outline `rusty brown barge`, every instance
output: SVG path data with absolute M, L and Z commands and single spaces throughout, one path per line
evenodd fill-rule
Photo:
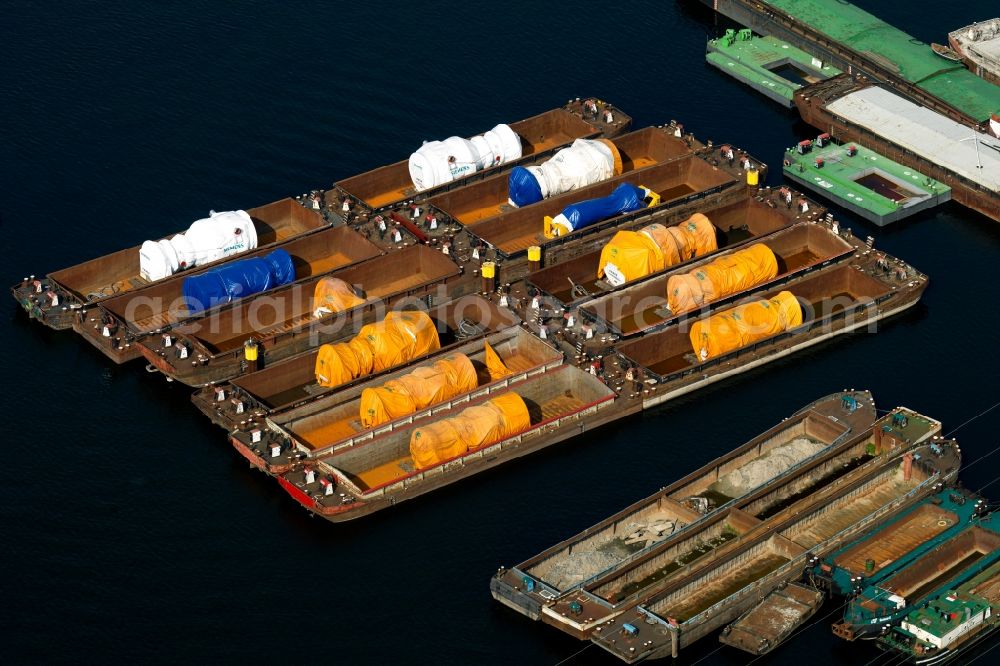
M 276 422 L 274 414 L 267 419 L 267 427 L 305 449 L 303 458 L 278 479 L 291 496 L 311 511 L 335 521 L 356 518 L 416 496 L 627 415 L 843 333 L 865 327 L 915 304 L 926 284 L 926 278 L 909 267 L 843 235 L 838 236 L 853 245 L 849 260 L 832 263 L 776 286 L 749 289 L 740 308 L 765 299 L 793 299 L 802 313 L 801 322 L 781 333 L 730 350 L 718 356 L 700 361 L 693 352 L 687 328 L 674 323 L 629 340 L 607 332 L 593 337 L 599 346 L 573 356 L 576 363 L 542 367 L 537 375 L 518 382 L 480 387 L 425 410 L 403 416 L 355 439 L 348 431 L 321 443 L 329 452 L 312 456 L 310 447 Z M 423 432 L 467 417 L 468 409 L 485 407 L 498 396 L 515 396 L 526 404 L 526 418 L 514 430 L 494 429 L 484 443 L 423 465 L 414 446 Z M 574 339 L 584 340 L 583 325 L 579 323 L 553 331 L 546 339 L 562 348 L 574 349 Z M 283 455 L 280 445 L 242 439 L 251 459 Z M 323 405 L 307 419 L 344 423 L 343 417 L 323 415 L 323 409 L 335 412 L 335 407 Z M 727 314 L 724 305 L 714 314 L 703 314 L 695 319 L 702 321 Z
M 81 327 L 94 316 L 91 307 L 123 294 L 140 290 L 154 282 L 142 276 L 140 269 L 140 246 L 135 246 L 50 273 L 45 278 L 27 277 L 11 288 L 13 296 L 33 319 L 56 330 L 64 330 L 76 326 Z M 293 199 L 284 199 L 260 207 L 248 209 L 245 213 L 252 222 L 258 248 L 269 249 L 281 243 L 316 231 L 328 225 L 323 216 L 314 211 L 306 209 Z M 226 256 L 203 266 L 212 266 L 230 260 L 234 256 Z
M 631 117 L 606 101 L 576 99 L 565 106 L 508 125 L 516 138 L 518 158 L 476 172 L 457 174 L 447 183 L 418 193 L 411 184 L 406 160 L 337 182 L 328 192 L 316 191 L 306 202 L 287 199 L 245 211 L 253 223 L 258 248 L 268 248 L 321 228 L 346 217 L 354 218 L 362 211 L 379 210 L 404 201 L 420 201 L 428 197 L 507 170 L 516 165 L 538 162 L 578 138 L 612 137 L 627 131 L 631 124 Z M 12 294 L 31 317 L 54 329 L 82 328 L 101 321 L 89 307 L 156 282 L 141 275 L 139 246 L 116 252 L 38 277 L 31 275 L 12 287 Z M 120 339 L 114 344 L 97 341 L 100 350 L 119 362 L 135 357 L 130 335 L 104 336 Z M 212 263 L 221 263 L 234 257 L 228 256 Z

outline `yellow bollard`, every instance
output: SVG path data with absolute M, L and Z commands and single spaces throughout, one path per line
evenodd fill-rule
M 489 261 L 484 261 L 481 266 L 482 288 L 482 293 L 486 294 L 492 292 L 495 284 L 496 270 L 496 266 L 495 262 Z
M 542 254 L 540 246 L 535 245 L 528 247 L 527 251 L 529 266 L 529 271 L 533 272 L 539 270 L 541 267 L 541 258 Z

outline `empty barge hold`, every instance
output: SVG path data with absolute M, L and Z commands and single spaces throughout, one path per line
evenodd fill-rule
M 12 293 L 31 317 L 54 329 L 63 330 L 85 321 L 91 306 L 128 291 L 137 290 L 152 283 L 140 276 L 140 246 L 135 246 L 50 273 L 46 278 L 26 278 L 12 288 Z M 319 213 L 304 208 L 292 199 L 285 199 L 247 210 L 257 237 L 256 248 L 262 249 L 270 248 L 277 244 L 320 229 L 328 224 Z M 233 257 L 226 257 L 205 266 L 214 265 Z
M 230 433 L 230 441 L 254 466 L 270 474 L 282 474 L 301 464 L 308 464 L 311 459 L 363 444 L 381 434 L 407 427 L 414 421 L 463 404 L 474 398 L 503 391 L 509 386 L 562 364 L 563 355 L 520 327 L 511 327 L 494 334 L 450 346 L 451 348 L 425 358 L 421 362 L 337 391 L 325 398 L 271 415 L 264 424 Z M 475 370 L 477 385 L 473 390 L 432 402 L 425 407 L 375 426 L 366 426 L 362 421 L 363 395 L 366 390 L 384 386 L 387 382 L 409 374 L 417 368 L 429 368 L 438 360 L 456 356 L 466 356 Z M 503 377 L 494 377 L 490 370 L 490 350 L 509 371 Z
M 988 567 L 1000 561 L 1000 525 L 974 516 L 959 532 L 946 539 L 940 536 L 933 540 L 934 547 L 876 583 L 856 582 L 861 591 L 849 601 L 842 620 L 832 626 L 834 634 L 847 640 L 876 637 L 885 633 L 928 598 L 936 597 L 968 580 Z M 976 502 L 976 497 L 966 497 L 969 502 Z
M 900 449 L 900 443 L 894 441 L 882 448 L 873 447 L 871 423 L 868 428 L 839 439 L 835 445 L 825 446 L 808 438 L 797 438 L 765 455 L 731 470 L 705 489 L 700 496 L 716 498 L 723 509 L 664 539 L 646 552 L 639 552 L 615 564 L 599 575 L 549 601 L 540 609 L 543 621 L 579 638 L 587 638 L 603 623 L 649 598 L 673 582 L 679 582 L 694 569 L 721 556 L 729 549 L 768 528 L 788 506 L 797 505 L 843 481 L 843 477 L 880 464 Z M 567 564 L 575 569 L 572 558 Z
M 747 293 L 780 286 L 795 278 L 832 264 L 852 259 L 856 252 L 856 247 L 824 225 L 812 223 L 801 223 L 754 240 L 768 248 L 777 260 L 777 276 L 745 289 L 702 304 L 682 309 L 689 299 L 681 299 L 679 294 L 671 295 L 671 291 L 679 288 L 678 278 L 693 273 L 722 257 L 732 256 L 737 250 L 730 250 L 719 255 L 702 258 L 649 279 L 635 282 L 630 286 L 583 304 L 579 309 L 583 318 L 597 323 L 599 330 L 610 331 L 622 337 L 630 337 L 674 323 L 681 317 L 700 316 L 744 297 Z M 671 306 L 678 308 L 676 313 Z
M 709 207 L 700 207 L 698 211 L 707 217 L 716 228 L 717 244 L 720 251 L 742 246 L 799 222 L 821 219 L 826 211 L 820 206 L 813 207 L 806 213 L 779 204 L 777 191 L 760 193 L 754 197 L 746 197 L 738 202 Z M 574 258 L 528 274 L 525 279 L 528 286 L 542 293 L 557 306 L 568 308 L 580 305 L 585 301 L 627 287 L 630 283 L 618 287 L 596 277 L 602 249 L 598 248 Z M 674 210 L 655 218 L 658 223 L 668 226 L 683 222 L 683 218 Z M 691 262 L 686 262 L 666 269 L 672 271 Z
M 412 246 L 329 274 L 360 291 L 363 303 L 343 312 L 317 315 L 313 296 L 320 278 L 313 278 L 277 289 L 264 296 L 245 300 L 189 320 L 174 328 L 170 340 L 153 335 L 138 342 L 141 352 L 153 367 L 171 378 L 191 386 L 201 386 L 230 379 L 241 374 L 245 343 L 252 338 L 260 348 L 265 366 L 327 342 L 339 341 L 355 334 L 362 324 L 374 321 L 403 299 L 415 299 L 431 294 L 444 299 L 450 298 L 463 278 L 461 269 L 445 255 L 424 246 Z
M 149 335 L 165 331 L 196 315 L 203 316 L 202 312 L 192 312 L 184 295 L 184 280 L 212 269 L 204 269 L 176 275 L 104 300 L 88 311 L 83 321 L 74 321 L 74 330 L 115 362 L 121 363 L 140 357 L 141 353 L 135 342 Z M 324 229 L 279 245 L 291 256 L 295 272 L 295 280 L 302 280 L 362 262 L 380 255 L 380 249 L 352 229 L 343 226 Z M 260 250 L 240 255 L 232 261 L 264 256 L 269 250 Z
M 940 543 L 949 539 L 965 528 L 981 508 L 981 504 L 961 490 L 946 489 L 939 491 L 893 519 L 867 532 L 841 549 L 831 553 L 817 562 L 808 574 L 810 582 L 834 595 L 848 597 L 857 593 L 863 584 L 875 585 L 907 566 Z M 912 464 L 921 465 L 920 459 L 913 459 Z
M 615 345 L 614 350 L 620 357 L 620 367 L 632 381 L 638 384 L 647 408 L 714 382 L 819 343 L 824 340 L 868 326 L 915 305 L 926 287 L 928 279 L 908 265 L 870 251 L 859 250 L 851 261 L 830 266 L 753 296 L 754 300 L 775 298 L 782 291 L 790 292 L 800 303 L 804 323 L 786 331 L 705 361 L 696 358 L 686 327 L 674 325 Z
M 829 395 L 806 406 L 787 419 L 734 450 L 576 535 L 511 568 L 503 568 L 491 580 L 491 592 L 496 600 L 535 620 L 541 619 L 542 607 L 572 596 L 580 588 L 642 556 L 664 541 L 709 521 L 716 521 L 738 502 L 739 498 L 715 490 L 725 476 L 768 462 L 770 472 L 743 489 L 743 497 L 796 468 L 777 464 L 770 453 L 794 442 L 818 443 L 823 452 L 865 433 L 876 418 L 875 403 L 870 393 L 862 391 L 845 391 Z
M 995 635 L 1000 619 L 1000 563 L 994 563 L 969 580 L 935 596 L 926 598 L 897 625 L 879 639 L 878 647 L 906 656 L 906 662 L 927 666 L 953 661 L 961 655 L 971 655 L 973 649 Z
M 268 434 L 264 419 L 271 415 L 339 394 L 345 387 L 325 388 L 317 384 L 315 374 L 318 347 L 282 361 L 269 365 L 255 372 L 236 377 L 229 381 L 206 387 L 192 394 L 192 401 L 206 416 L 229 432 L 260 427 Z M 436 324 L 442 352 L 448 352 L 472 340 L 516 325 L 520 321 L 512 312 L 478 296 L 469 295 L 427 309 L 428 314 Z
M 960 465 L 960 454 L 950 441 L 936 442 L 946 453 L 939 459 L 927 460 L 931 454 L 929 444 L 904 450 L 928 461 L 921 467 L 908 465 L 903 450 L 890 448 L 823 488 L 783 508 L 749 532 L 732 541 L 712 559 L 691 569 L 659 589 L 656 593 L 594 629 L 591 640 L 628 663 L 677 655 L 681 649 L 739 617 L 773 590 L 800 577 L 813 558 L 837 548 L 869 526 L 917 502 L 940 484 L 954 480 Z
M 596 114 L 588 114 L 579 100 L 556 109 L 510 124 L 510 128 L 521 140 L 521 158 L 492 167 L 472 172 L 443 184 L 418 192 L 411 178 L 408 159 L 336 182 L 333 189 L 327 192 L 326 201 L 328 205 L 340 207 L 345 198 L 372 211 L 383 211 L 404 201 L 428 197 L 449 189 L 463 186 L 475 180 L 502 173 L 517 165 L 541 161 L 562 147 L 582 138 L 613 137 L 627 130 L 632 120 L 618 109 L 603 101 L 598 105 Z M 612 123 L 605 122 L 607 109 L 612 111 Z
M 589 197 L 591 192 L 603 191 L 609 183 L 630 182 L 645 173 L 645 169 L 692 154 L 695 149 L 680 138 L 675 137 L 671 131 L 661 128 L 647 127 L 606 141 L 614 146 L 620 159 L 620 167 L 610 179 L 569 192 L 546 201 L 568 202 Z M 501 214 L 521 209 L 516 208 L 508 203 L 508 175 L 498 175 L 430 198 L 425 203 L 439 212 L 439 221 L 453 220 L 465 226 L 478 225 Z M 545 210 L 553 210 L 557 204 L 539 202 L 522 208 L 533 211 L 540 230 L 543 216 L 551 213 L 541 213 L 539 206 L 543 206 Z M 653 182 L 648 187 L 656 189 Z
M 279 483 L 293 498 L 309 510 L 334 522 L 354 519 L 422 494 L 607 423 L 628 413 L 624 406 L 615 409 L 616 393 L 595 377 L 574 367 L 560 365 L 490 394 L 481 389 L 474 398 L 468 393 L 460 404 L 449 403 L 445 409 L 414 419 L 411 424 L 378 434 L 374 438 L 340 450 L 278 477 Z M 492 431 L 477 448 L 429 466 L 419 467 L 411 454 L 411 444 L 415 431 L 439 424 L 445 419 L 457 417 L 464 411 L 513 393 L 527 406 L 530 425 L 511 434 Z M 639 405 L 631 404 L 631 411 L 636 411 Z

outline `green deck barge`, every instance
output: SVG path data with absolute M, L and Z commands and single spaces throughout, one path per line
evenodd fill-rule
M 983 123 L 1000 110 L 1000 88 L 968 71 L 963 64 L 946 60 L 936 55 L 928 45 L 844 0 L 701 0 L 706 5 L 761 34 L 773 35 L 813 54 L 852 74 L 863 73 L 876 80 L 890 83 L 898 92 L 966 124 Z
M 800 154 L 796 148 L 788 150 L 785 155 L 783 172 L 785 177 L 878 225 L 883 226 L 951 199 L 951 188 L 944 184 L 859 145 L 854 144 L 844 145 L 831 144 Z
M 840 70 L 789 44 L 771 36 L 760 37 L 753 35 L 749 29 L 739 31 L 727 30 L 726 35 L 708 42 L 706 59 L 708 63 L 788 108 L 794 108 L 793 93 L 805 84 L 827 79 L 840 74 Z

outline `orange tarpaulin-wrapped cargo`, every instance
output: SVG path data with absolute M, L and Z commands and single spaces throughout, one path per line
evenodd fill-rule
M 418 367 L 406 375 L 388 381 L 380 387 L 363 389 L 360 399 L 360 419 L 364 428 L 371 428 L 412 413 L 431 405 L 439 403 L 466 392 L 474 390 L 478 385 L 476 371 L 470 359 L 463 354 L 450 354 L 428 366 Z
M 792 292 L 782 291 L 770 300 L 760 300 L 744 304 L 698 321 L 693 324 L 689 337 L 695 354 L 702 361 L 721 355 L 741 347 L 801 325 L 803 318 L 800 304 Z
M 404 363 L 418 356 L 440 349 L 440 343 L 435 324 L 425 312 L 421 311 L 389 312 L 383 321 L 364 326 L 356 337 L 345 343 L 326 344 L 320 347 L 315 366 L 316 382 L 323 387 L 334 387 L 356 378 L 384 370 Z
M 653 224 L 636 231 L 620 231 L 606 244 L 601 253 L 597 277 L 606 279 L 612 285 L 617 286 L 659 271 L 676 264 L 716 250 L 717 246 L 716 230 L 705 215 L 697 213 L 679 225 L 670 228 L 660 224 Z
M 487 341 L 485 344 L 485 363 L 491 380 L 495 381 L 504 377 L 511 373 L 504 362 Z
M 769 247 L 761 242 L 727 256 L 721 257 L 702 267 L 684 274 L 670 276 L 667 283 L 668 306 L 675 315 L 761 284 L 776 277 L 778 270 L 776 257 Z
M 410 452 L 416 469 L 423 469 L 482 447 L 490 445 L 514 435 L 530 427 L 530 419 L 527 407 L 520 396 L 512 392 L 491 399 L 481 405 L 467 408 L 457 415 L 416 429 L 411 435 Z
M 326 314 L 344 312 L 365 302 L 363 298 L 358 297 L 351 285 L 338 278 L 327 277 L 320 280 L 315 287 L 313 299 L 313 312 L 315 317 L 320 317 Z

